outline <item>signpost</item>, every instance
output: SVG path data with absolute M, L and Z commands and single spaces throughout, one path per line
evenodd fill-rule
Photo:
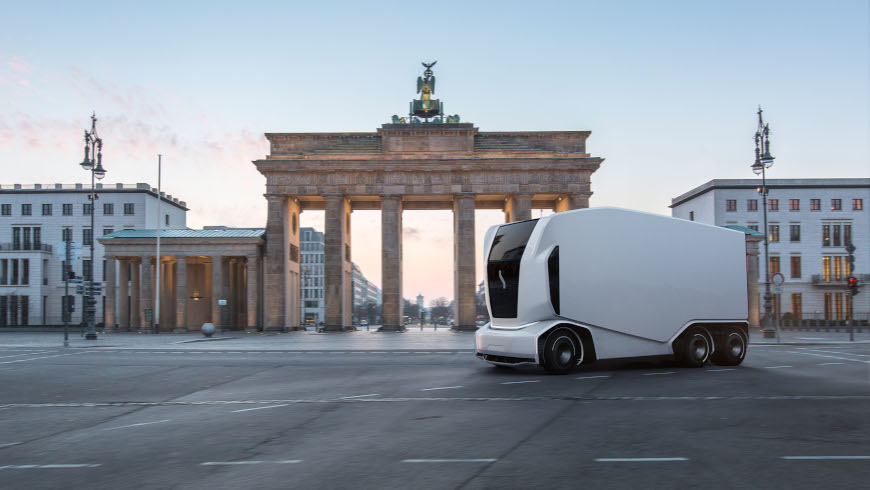
M 772 292 L 777 295 L 782 295 L 782 287 L 785 281 L 785 276 L 781 273 L 777 272 L 772 274 L 770 280 L 773 286 L 772 288 Z M 776 302 L 777 311 L 776 312 L 776 331 L 777 341 L 779 341 L 779 326 L 781 314 L 779 310 L 781 306 L 781 301 Z

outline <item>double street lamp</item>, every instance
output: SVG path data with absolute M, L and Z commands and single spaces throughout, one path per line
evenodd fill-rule
M 84 159 L 80 164 L 83 169 L 91 172 L 91 191 L 88 197 L 90 201 L 91 232 L 90 237 L 90 269 L 88 278 L 82 278 L 87 280 L 87 286 L 85 290 L 85 305 L 84 312 L 87 317 L 87 327 L 85 339 L 96 340 L 97 336 L 95 324 L 96 301 L 94 297 L 94 290 L 93 281 L 95 265 L 94 259 L 95 239 L 95 229 L 94 220 L 97 196 L 95 189 L 95 180 L 102 180 L 105 176 L 106 172 L 102 165 L 102 139 L 97 135 L 96 124 L 97 119 L 94 112 L 92 116 L 92 126 L 90 131 L 85 130 L 84 135 L 85 146 L 84 151 Z
M 755 160 L 751 167 L 754 173 L 762 176 L 762 184 L 758 191 L 762 195 L 763 213 L 764 245 L 765 275 L 764 314 L 761 323 L 764 338 L 776 338 L 776 331 L 772 321 L 772 300 L 769 265 L 769 233 L 767 215 L 768 208 L 767 199 L 768 190 L 766 182 L 766 170 L 774 164 L 774 158 L 770 153 L 769 126 L 762 121 L 762 110 L 759 106 L 758 113 L 758 128 L 755 134 Z

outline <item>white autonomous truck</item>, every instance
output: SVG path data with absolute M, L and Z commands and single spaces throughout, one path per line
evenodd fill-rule
M 748 337 L 747 277 L 744 233 L 734 230 L 653 214 L 606 207 L 562 212 L 538 219 L 493 226 L 487 231 L 484 242 L 486 302 L 492 322 L 476 331 L 476 356 L 489 363 L 505 366 L 539 364 L 551 373 L 566 374 L 578 365 L 604 359 L 672 355 L 687 367 L 700 367 L 708 362 L 731 366 L 740 364 L 746 354 Z

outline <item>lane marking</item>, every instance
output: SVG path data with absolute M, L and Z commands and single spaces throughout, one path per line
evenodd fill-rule
M 67 356 L 82 354 L 86 353 L 86 351 L 82 352 L 78 352 L 48 356 L 37 357 L 33 358 L 13 360 L 9 361 L 4 361 L 0 362 L 0 364 L 9 364 L 21 362 L 25 362 L 35 360 Z
M 157 421 L 140 423 L 122 426 L 103 429 L 104 431 L 135 427 L 148 425 L 168 422 L 172 419 L 164 419 L 166 420 L 161 420 Z
M 51 350 L 47 350 L 45 351 L 29 352 L 20 354 L 5 356 L 0 356 L 0 359 L 5 358 L 20 357 L 22 356 L 33 355 L 52 352 L 56 352 L 58 351 Z
M 259 460 L 250 460 L 246 461 L 237 461 L 215 462 L 206 462 L 200 463 L 200 466 L 212 466 L 235 465 L 245 465 L 268 464 L 297 464 L 302 462 L 302 460 L 275 460 L 271 461 Z
M 0 444 L 0 448 L 13 446 L 23 444 L 20 442 L 12 442 L 10 443 L 6 443 Z
M 354 399 L 359 398 L 377 396 L 381 396 L 378 394 L 367 394 L 363 395 L 358 395 L 352 396 L 340 397 L 339 399 L 345 400 L 346 399 Z
M 596 458 L 595 461 L 598 462 L 666 462 L 689 461 L 689 458 L 681 457 L 649 457 L 645 458 Z
M 844 357 L 833 356 L 814 353 L 810 352 L 788 351 L 790 353 L 815 356 L 818 357 L 857 362 L 870 364 L 870 360 L 853 359 Z
M 83 468 L 94 468 L 102 466 L 101 464 L 45 464 L 43 465 L 29 464 L 23 465 L 10 465 L 0 466 L 0 470 L 11 469 L 60 469 Z
M 675 372 L 657 372 L 653 373 L 645 373 L 641 375 L 647 376 L 662 375 L 666 375 L 675 374 Z
M 722 369 L 708 369 L 704 371 L 709 372 L 717 372 L 730 371 L 734 371 L 737 369 L 735 368 L 724 368 Z
M 842 456 L 782 456 L 781 459 L 788 460 L 866 460 L 870 459 L 870 456 L 864 455 L 859 455 L 851 456 L 846 455 Z
M 819 366 L 834 365 L 842 365 L 846 363 L 840 362 L 825 362 L 827 363 L 822 363 L 818 364 Z
M 472 459 L 406 459 L 401 461 L 401 463 L 489 463 L 496 462 L 498 458 L 474 458 Z
M 589 379 L 608 378 L 612 377 L 608 375 L 597 375 L 595 376 L 586 376 L 574 378 L 578 380 Z
M 864 354 L 852 352 L 830 351 L 823 350 L 819 349 L 805 349 L 806 351 L 813 352 L 819 352 L 823 353 L 836 354 L 852 356 L 870 357 L 870 354 Z
M 526 380 L 522 381 L 517 381 L 503 382 L 499 384 L 506 385 L 515 384 L 536 383 L 540 382 L 540 380 Z
M 766 366 L 762 368 L 769 369 L 775 369 L 788 368 L 792 368 L 793 366 L 786 365 L 783 365 L 779 366 Z
M 277 405 L 266 406 L 260 407 L 256 407 L 244 409 L 235 410 L 231 411 L 232 413 L 243 412 L 266 409 L 284 407 L 288 406 L 288 404 L 279 404 Z
M 428 391 L 443 390 L 450 389 L 463 388 L 462 384 L 457 386 L 438 387 L 422 389 L 419 391 Z

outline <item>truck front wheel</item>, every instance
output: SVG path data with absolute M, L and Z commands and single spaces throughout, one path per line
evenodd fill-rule
M 549 333 L 544 346 L 544 357 L 542 364 L 546 371 L 553 374 L 567 374 L 571 372 L 577 364 L 582 355 L 582 344 L 575 334 L 570 330 L 566 328 L 559 328 Z
M 711 347 L 710 338 L 703 329 L 695 327 L 688 330 L 679 343 L 676 350 L 678 360 L 686 367 L 703 367 L 706 363 L 710 356 Z

